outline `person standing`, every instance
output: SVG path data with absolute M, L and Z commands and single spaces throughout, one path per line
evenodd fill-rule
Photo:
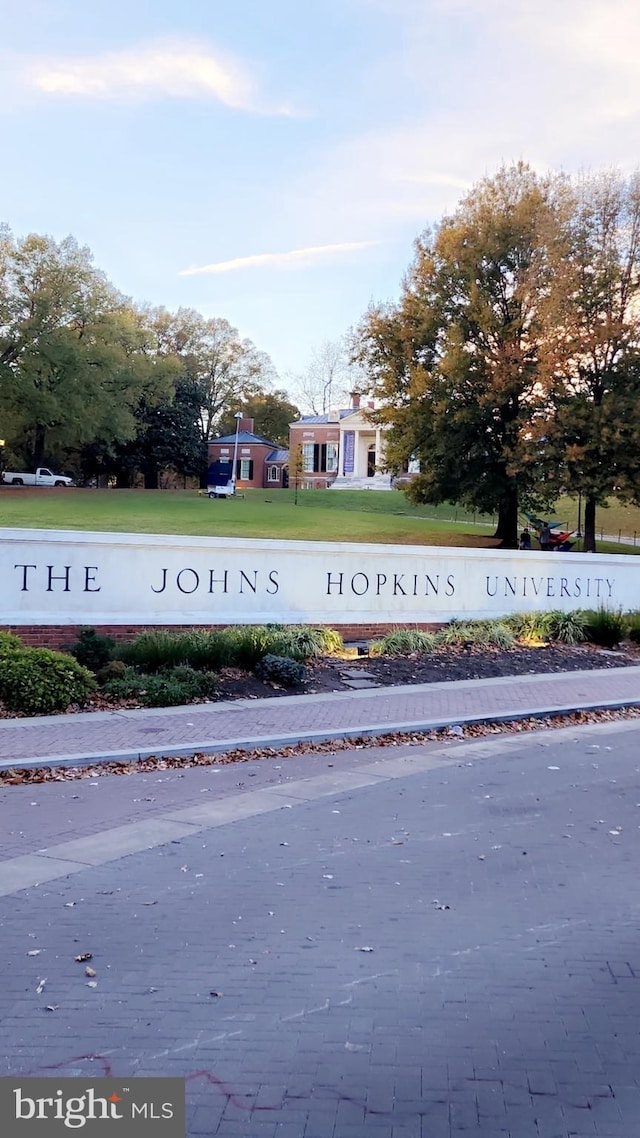
M 539 535 L 540 546 L 542 550 L 549 551 L 552 547 L 552 536 L 550 528 L 546 521 L 543 525 Z

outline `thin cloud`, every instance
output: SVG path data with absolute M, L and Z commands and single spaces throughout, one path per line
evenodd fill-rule
M 108 100 L 160 97 L 214 99 L 234 109 L 270 114 L 293 114 L 290 108 L 271 106 L 260 96 L 253 79 L 244 65 L 237 60 L 197 43 L 163 42 L 116 52 L 104 53 L 82 58 L 38 63 L 29 68 L 29 79 L 32 86 L 47 95 Z
M 267 267 L 280 269 L 309 267 L 328 258 L 362 250 L 378 245 L 378 241 L 359 241 L 308 247 L 280 253 L 270 253 L 258 254 L 181 270 L 179 275 L 186 276 L 201 274 L 221 274 L 246 269 Z

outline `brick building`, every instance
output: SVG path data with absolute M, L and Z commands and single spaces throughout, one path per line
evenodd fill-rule
M 290 451 L 301 446 L 301 470 L 298 483 L 301 489 L 329 488 L 342 489 L 391 489 L 391 475 L 380 472 L 384 462 L 384 430 L 371 422 L 368 414 L 369 408 L 361 408 L 359 394 L 352 393 L 352 407 L 321 415 L 309 415 L 290 425 Z
M 239 419 L 237 439 L 236 486 L 238 490 L 249 488 L 260 488 L 279 489 L 288 484 L 288 469 L 289 451 L 254 433 L 254 420 L 250 418 Z M 233 462 L 236 445 L 236 433 L 211 440 L 208 446 L 208 460 L 210 464 L 216 461 Z

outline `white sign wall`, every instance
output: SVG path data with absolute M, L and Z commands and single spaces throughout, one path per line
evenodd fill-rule
M 433 547 L 115 534 L 15 529 L 0 530 L 1 625 L 66 624 L 83 625 L 119 624 L 322 623 L 331 625 L 446 622 L 454 617 L 480 618 L 522 611 L 607 607 L 627 609 L 640 607 L 640 562 L 635 556 L 481 550 Z

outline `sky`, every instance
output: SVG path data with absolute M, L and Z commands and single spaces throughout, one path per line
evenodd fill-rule
M 453 208 L 470 187 L 504 163 L 524 158 L 539 170 L 634 169 L 640 153 L 640 3 L 632 0 L 308 0 L 22 0 L 4 0 L 0 52 L 0 113 L 4 156 L 0 216 L 16 234 L 47 233 L 58 240 L 70 234 L 93 251 L 96 263 L 122 292 L 141 303 L 197 309 L 207 316 L 223 316 L 271 357 L 285 388 L 325 340 L 336 340 L 359 321 L 370 303 L 397 299 L 416 236 Z

